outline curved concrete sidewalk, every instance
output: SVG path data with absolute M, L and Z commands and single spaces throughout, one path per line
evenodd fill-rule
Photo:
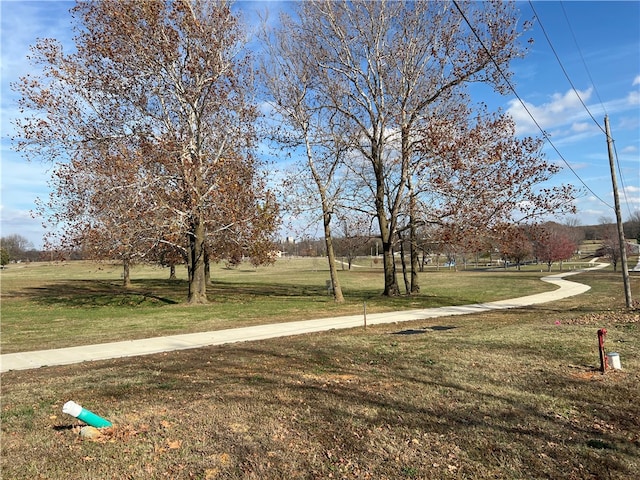
M 23 352 L 0 355 L 0 372 L 31 369 L 46 366 L 63 365 L 98 360 L 145 355 L 164 352 L 247 341 L 251 341 L 337 329 L 343 329 L 363 326 L 364 318 L 362 314 L 349 316 L 254 326 L 198 333 L 185 334 L 57 349 Z M 589 290 L 590 286 L 563 279 L 586 270 L 579 270 L 542 277 L 541 280 L 558 286 L 557 290 L 511 299 L 484 303 L 456 306 L 411 310 L 367 315 L 367 325 L 411 321 L 432 318 L 485 312 L 490 310 L 516 308 L 549 302 L 581 294 Z M 587 271 L 606 267 L 608 264 L 595 264 Z

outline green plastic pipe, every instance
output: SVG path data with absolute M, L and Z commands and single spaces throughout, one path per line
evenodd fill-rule
M 108 427 L 112 426 L 112 423 L 90 411 L 85 409 L 73 401 L 69 401 L 63 405 L 63 413 L 73 416 L 93 427 L 98 428 Z

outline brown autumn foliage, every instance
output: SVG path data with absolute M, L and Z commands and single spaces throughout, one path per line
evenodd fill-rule
M 501 236 L 498 242 L 498 248 L 506 267 L 508 261 L 514 262 L 519 270 L 521 265 L 526 259 L 531 257 L 534 250 L 534 246 L 531 237 L 531 230 L 525 226 L 513 225 L 507 225 L 501 229 Z
M 454 224 L 464 232 L 465 225 L 474 228 L 481 226 L 486 230 L 506 224 L 522 224 L 550 213 L 572 213 L 575 209 L 571 201 L 575 193 L 573 186 L 546 187 L 545 183 L 560 170 L 558 166 L 546 160 L 541 152 L 542 140 L 530 137 L 516 138 L 514 121 L 505 114 L 490 114 L 483 109 L 475 113 L 466 105 L 460 105 L 456 113 L 448 118 L 444 117 L 434 118 L 425 130 L 419 148 L 424 160 L 417 172 L 422 181 L 420 188 L 427 194 L 421 210 L 427 223 L 447 225 Z
M 170 243 L 181 252 L 189 267 L 189 302 L 206 303 L 207 262 L 229 256 L 250 255 L 257 263 L 267 259 L 278 216 L 277 206 L 259 173 L 262 164 L 250 153 L 256 141 L 254 124 L 258 113 L 250 97 L 252 78 L 248 59 L 240 54 L 245 33 L 227 2 L 106 0 L 99 2 L 80 2 L 72 11 L 76 23 L 75 52 L 66 53 L 55 39 L 40 40 L 33 48 L 32 62 L 41 69 L 39 74 L 23 78 L 15 87 L 22 95 L 21 106 L 26 116 L 18 122 L 20 134 L 16 147 L 28 157 L 44 159 L 57 166 L 52 181 L 53 199 L 42 206 L 62 228 L 58 241 L 75 245 L 81 244 L 99 256 L 117 256 L 126 262 L 149 254 L 157 245 Z

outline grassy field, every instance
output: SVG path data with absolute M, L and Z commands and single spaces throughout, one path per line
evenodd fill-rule
M 555 288 L 539 281 L 540 269 L 518 272 L 452 272 L 445 269 L 421 274 L 422 294 L 391 299 L 382 298 L 383 282 L 381 267 L 370 263 L 339 272 L 347 302 L 342 305 L 335 304 L 325 288 L 329 275 L 325 262 L 319 259 L 282 260 L 270 267 L 228 269 L 219 265 L 212 268 L 213 285 L 209 287 L 208 293 L 211 303 L 205 306 L 190 306 L 185 304 L 187 292 L 186 271 L 179 268 L 177 280 L 168 280 L 168 269 L 146 266 L 134 267 L 132 273 L 132 289 L 121 288 L 120 265 L 82 262 L 28 264 L 14 265 L 1 273 L 2 315 L 2 334 L 1 347 L 3 353 L 141 338 L 170 334 L 213 330 L 245 325 L 307 319 L 362 312 L 364 301 L 370 313 L 403 309 L 462 304 L 501 299 L 549 290 Z
M 640 479 L 640 314 L 624 310 L 620 274 L 599 270 L 573 278 L 593 287 L 584 295 L 530 308 L 317 334 L 76 365 L 3 373 L 0 475 L 8 479 L 433 479 L 531 479 Z M 504 298 L 551 288 L 538 280 L 541 272 L 433 272 L 424 275 L 422 296 L 388 301 L 380 297 L 380 271 L 370 266 L 342 274 L 349 304 L 336 307 L 326 295 L 324 265 L 311 263 L 247 270 L 215 270 L 209 307 L 184 306 L 184 280 L 165 282 L 166 271 L 140 267 L 134 273 L 134 288 L 124 292 L 118 285 L 119 269 L 103 265 L 32 266 L 2 272 L 2 352 L 45 344 L 124 336 L 129 329 L 134 336 L 318 316 L 359 310 L 363 300 L 377 311 Z M 115 423 L 95 441 L 80 438 L 79 422 L 61 413 L 62 404 L 72 399 Z M 606 350 L 620 352 L 623 369 L 600 375 L 596 331 L 607 327 Z M 632 287 L 636 298 L 640 291 L 640 277 L 634 276 Z M 100 329 L 99 336 L 85 330 Z

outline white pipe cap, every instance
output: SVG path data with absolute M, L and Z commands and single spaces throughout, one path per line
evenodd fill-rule
M 82 407 L 73 401 L 67 401 L 63 406 L 63 410 L 62 408 L 63 413 L 68 414 L 74 417 L 78 417 L 82 411 Z

